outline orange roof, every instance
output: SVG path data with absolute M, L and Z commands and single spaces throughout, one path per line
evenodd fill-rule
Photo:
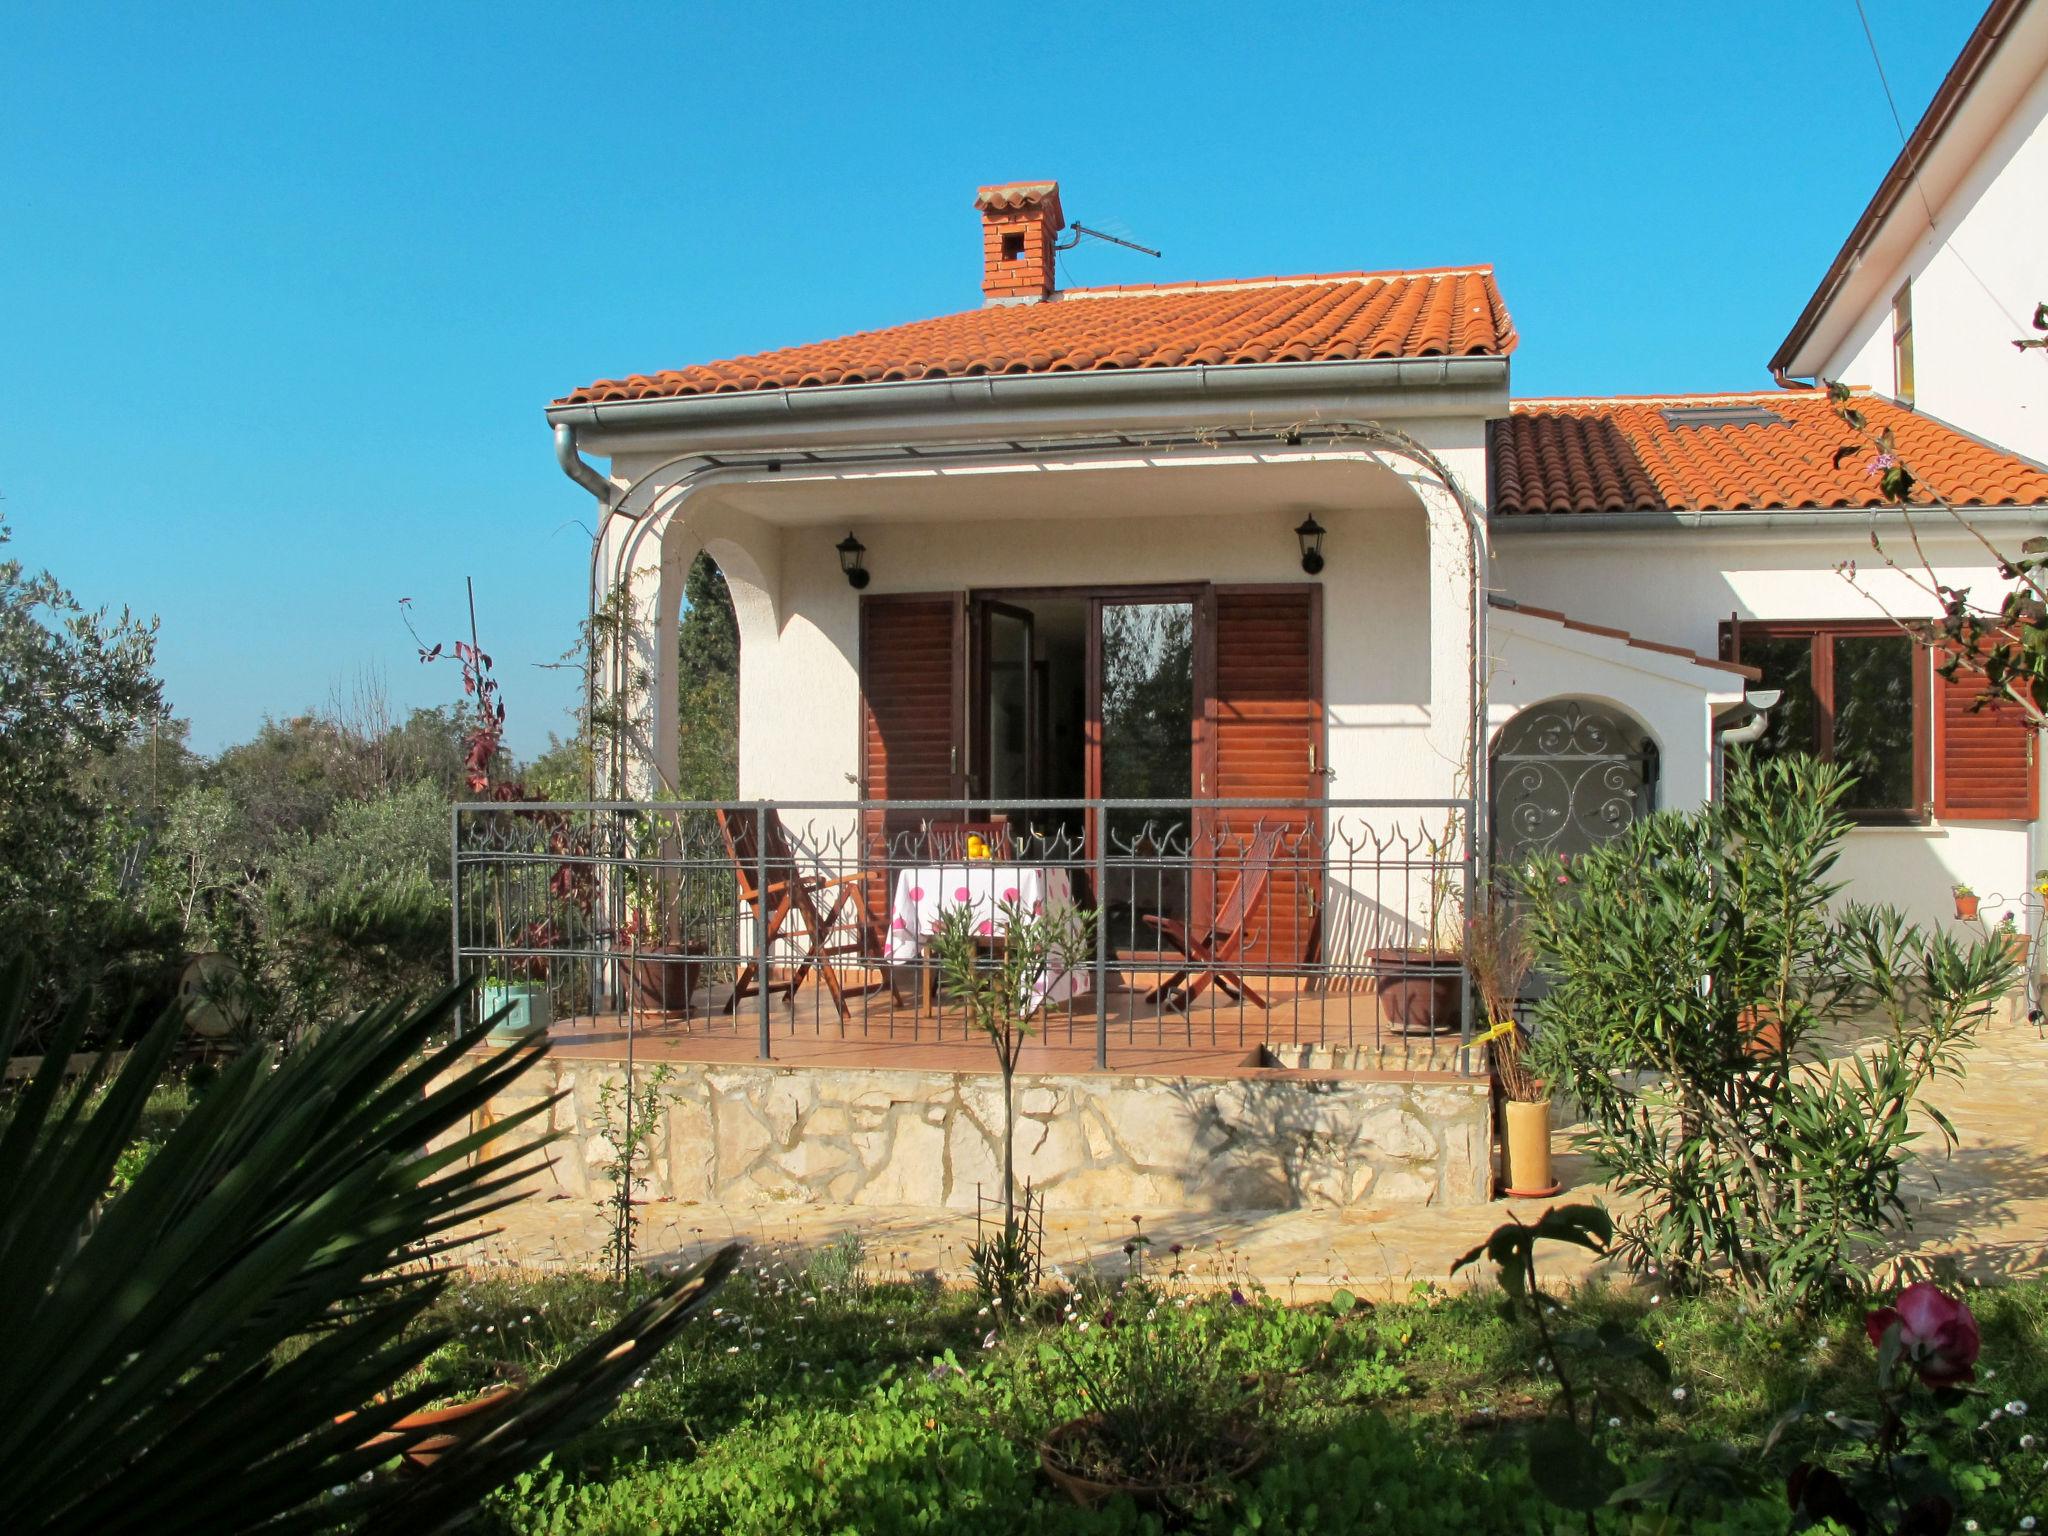
M 594 383 L 555 402 L 571 404 L 918 379 L 1177 366 L 1507 354 L 1518 339 L 1489 266 L 1412 272 L 1326 274 L 1229 282 L 1065 290 L 1042 302 L 996 305 L 828 341 L 656 373 Z
M 1870 448 L 1835 464 L 1836 451 L 1859 440 L 1819 390 L 1710 395 L 1517 401 L 1509 418 L 1492 424 L 1492 511 L 1501 514 L 1585 513 L 1666 510 L 1710 511 L 1867 508 L 1887 505 Z M 1875 395 L 1859 395 L 1855 403 L 1873 430 L 1891 429 L 1901 458 L 1919 480 L 1911 500 L 1989 506 L 2048 504 L 2048 473 L 1953 428 Z

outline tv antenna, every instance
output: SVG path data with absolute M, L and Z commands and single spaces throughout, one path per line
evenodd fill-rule
M 1067 225 L 1074 238 L 1055 242 L 1054 249 L 1060 251 L 1076 248 L 1084 237 L 1111 243 L 1159 259 L 1162 253 L 1158 250 L 1091 228 L 1076 221 Z

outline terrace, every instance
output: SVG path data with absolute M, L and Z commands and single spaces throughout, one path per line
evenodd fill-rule
M 544 996 L 557 1085 L 571 1090 L 559 1128 L 587 1131 L 602 1118 L 593 1095 L 611 1065 L 667 1067 L 676 1106 L 661 1192 L 699 1199 L 782 1190 L 802 1198 L 964 1204 L 994 1176 L 994 1053 L 938 975 L 927 937 L 941 912 L 965 905 L 994 964 L 1008 927 L 1038 912 L 1095 914 L 1083 953 L 1061 955 L 1032 983 L 1031 1037 L 1019 1062 L 1020 1167 L 1057 1207 L 1135 1193 L 1153 1205 L 1246 1208 L 1391 1200 L 1470 1202 L 1490 1195 L 1489 1085 L 1471 1050 L 1471 982 L 1449 946 L 1474 875 L 1466 801 L 957 802 L 464 804 L 454 814 L 455 968 Z M 573 1149 L 558 1174 L 572 1192 L 588 1182 Z

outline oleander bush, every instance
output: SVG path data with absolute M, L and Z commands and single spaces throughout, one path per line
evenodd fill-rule
M 1840 805 L 1850 780 L 1838 767 L 1798 757 L 1759 761 L 1732 759 L 1723 799 L 1696 812 L 1656 814 L 1581 857 L 1539 856 L 1517 873 L 1527 934 L 1547 987 L 1536 1006 L 1530 1064 L 1537 1076 L 1574 1099 L 1588 1119 L 1578 1143 L 1631 1212 L 1619 1225 L 1620 1250 L 1633 1266 L 1679 1286 L 1726 1285 L 1750 1297 L 1807 1298 L 1867 1285 L 1879 1239 L 1908 1220 L 1900 1182 L 1930 1124 L 1937 1142 L 1954 1140 L 1924 1093 L 1941 1079 L 1961 1077 L 1975 1032 L 2012 981 L 2013 959 L 1991 938 L 1963 946 L 1946 932 L 1923 933 L 1890 910 L 1835 903 L 1843 884 L 1833 876 L 1850 822 Z

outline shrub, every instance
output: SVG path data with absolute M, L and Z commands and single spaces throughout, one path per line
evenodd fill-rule
M 1580 1145 L 1637 1211 L 1620 1223 L 1619 1248 L 1636 1267 L 1659 1266 L 1675 1284 L 1729 1283 L 1750 1292 L 1797 1298 L 1868 1277 L 1867 1250 L 1907 1216 L 1899 1183 L 1913 1152 L 1910 1116 L 1923 1108 L 1952 1144 L 1953 1136 L 1921 1096 L 1937 1077 L 1961 1075 L 1964 1050 L 2012 976 L 2012 961 L 1989 939 L 1964 949 L 1945 934 L 1925 935 L 1889 910 L 1829 907 L 1841 886 L 1830 878 L 1850 823 L 1839 807 L 1847 781 L 1838 769 L 1802 758 L 1732 763 L 1725 800 L 1693 814 L 1661 813 L 1571 863 L 1551 855 L 1519 872 L 1538 967 L 1552 983 L 1536 1010 L 1533 1067 L 1549 1084 L 1569 1089 L 1591 1121 Z M 1883 1026 L 1832 1057 L 1825 1026 L 1876 1012 Z
M 465 1240 L 450 1234 L 500 1206 L 534 1160 L 534 1146 L 491 1157 L 485 1144 L 534 1116 L 530 1108 L 483 1132 L 468 1132 L 469 1114 L 528 1070 L 544 1046 L 477 1055 L 481 1026 L 434 1052 L 428 1042 L 447 1031 L 459 996 L 451 991 L 417 1013 L 389 1006 L 322 1033 L 288 1058 L 253 1050 L 230 1064 L 116 1193 L 109 1194 L 125 1148 L 135 1144 L 184 1022 L 167 1012 L 114 1071 L 106 1054 L 80 1084 L 66 1087 L 68 1063 L 86 1024 L 74 1007 L 28 1082 L 5 1103 L 0 1128 L 0 1306 L 0 1396 L 9 1406 L 0 1419 L 0 1529 L 105 1536 L 351 1527 L 362 1533 L 435 1531 L 464 1516 L 482 1495 L 595 1423 L 736 1262 L 733 1247 L 678 1278 L 522 1392 L 476 1414 L 472 1432 L 416 1477 L 379 1476 L 378 1468 L 428 1434 L 398 1421 L 435 1395 L 431 1384 L 401 1385 L 451 1335 L 419 1323 L 448 1280 L 437 1257 Z M 0 1059 L 18 1040 L 27 981 L 18 967 L 0 979 Z

